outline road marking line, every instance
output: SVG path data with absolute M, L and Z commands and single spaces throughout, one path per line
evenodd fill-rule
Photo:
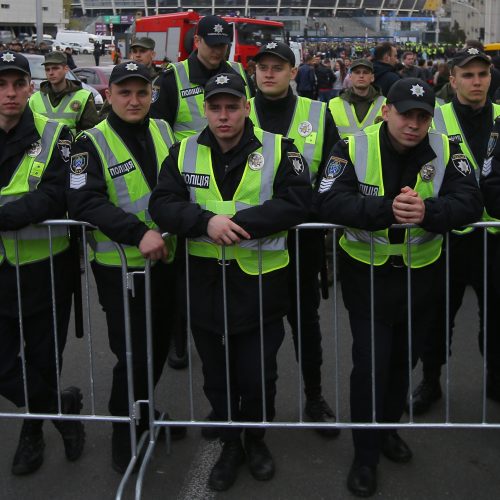
M 213 441 L 203 441 L 199 446 L 180 492 L 179 491 L 178 500 L 209 500 L 215 498 L 216 493 L 208 488 L 208 479 L 210 472 L 220 453 L 221 449 L 218 439 Z

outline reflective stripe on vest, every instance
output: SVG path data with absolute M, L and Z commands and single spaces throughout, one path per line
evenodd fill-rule
M 361 131 L 368 126 L 373 124 L 376 117 L 380 115 L 382 106 L 385 102 L 385 96 L 378 96 L 372 103 L 364 119 L 360 122 L 354 112 L 355 107 L 339 97 L 330 100 L 329 104 L 329 108 L 336 124 L 339 134 L 343 138 L 352 135 Z
M 427 266 L 438 259 L 441 253 L 442 235 L 427 232 L 421 228 L 409 229 L 405 231 L 405 243 L 397 244 L 390 243 L 388 229 L 373 232 L 352 228 L 346 228 L 340 243 L 343 249 L 353 258 L 367 264 L 372 262 L 371 248 L 370 243 L 373 237 L 373 265 L 382 265 L 387 262 L 390 255 L 401 255 L 405 264 L 415 268 Z M 362 132 L 351 137 L 349 143 L 349 153 L 353 163 L 358 182 L 373 185 L 379 187 L 378 196 L 384 196 L 383 176 L 380 152 L 379 134 L 381 124 L 369 126 Z M 425 183 L 419 174 L 414 190 L 424 199 L 431 197 L 438 197 L 444 177 L 446 166 L 449 160 L 449 143 L 446 135 L 433 131 L 429 131 L 429 144 L 437 156 L 430 163 L 434 168 L 434 178 Z M 410 257 L 408 253 L 408 244 L 410 248 Z
M 460 146 L 463 154 L 468 158 L 474 169 L 476 179 L 479 184 L 481 170 L 476 160 L 473 155 L 465 135 L 462 130 L 453 106 L 452 101 L 440 107 L 435 109 L 433 125 L 436 130 L 447 135 L 449 137 L 460 135 L 461 139 Z M 493 108 L 493 122 L 500 114 L 500 105 L 496 104 L 492 104 Z M 481 220 L 486 221 L 500 221 L 500 219 L 496 219 L 492 217 L 484 210 Z M 466 234 L 472 232 L 475 228 L 467 228 L 463 230 L 454 230 L 454 234 Z M 487 229 L 490 233 L 495 234 L 500 232 L 500 228 L 491 227 Z
M 170 65 L 174 72 L 178 89 L 178 106 L 176 118 L 173 128 L 176 139 L 180 141 L 184 138 L 188 137 L 202 131 L 206 127 L 207 123 L 203 108 L 204 96 L 204 90 L 202 86 L 192 83 L 189 78 L 189 71 L 188 60 L 184 60 Z M 247 82 L 245 73 L 241 64 L 232 62 L 227 62 L 228 65 L 241 76 Z M 250 97 L 249 88 L 247 83 L 246 90 L 248 100 Z M 196 92 L 190 93 L 190 89 L 197 89 Z M 184 97 L 182 92 L 186 92 Z
M 241 180 L 232 200 L 224 201 L 218 189 L 213 172 L 210 148 L 197 143 L 199 134 L 182 140 L 179 153 L 179 171 L 185 176 L 205 175 L 209 177 L 208 186 L 202 187 L 188 185 L 190 201 L 199 204 L 202 208 L 217 214 L 234 215 L 237 211 L 261 205 L 272 198 L 274 180 L 277 168 L 281 160 L 281 142 L 282 136 L 269 133 L 255 127 L 253 131 L 263 146 L 255 151 L 263 156 L 262 168 L 255 170 L 247 164 Z M 259 240 L 246 240 L 236 245 L 222 247 L 206 236 L 190 239 L 188 243 L 188 250 L 191 255 L 222 260 L 223 250 L 227 260 L 235 259 L 242 270 L 248 274 L 254 275 L 259 274 L 259 250 L 262 250 L 261 266 L 263 274 L 285 267 L 289 260 L 287 249 L 286 232 L 278 233 Z
M 112 203 L 126 212 L 133 214 L 151 229 L 155 229 L 157 226 L 152 221 L 148 211 L 148 207 L 151 191 L 139 165 L 121 138 L 105 120 L 92 129 L 84 132 L 91 139 L 100 157 L 104 176 L 108 188 L 109 198 Z M 149 129 L 154 147 L 158 173 L 164 160 L 168 155 L 168 150 L 174 141 L 173 135 L 168 125 L 162 120 L 150 119 Z M 94 251 L 97 262 L 107 265 L 118 266 L 122 263 L 114 243 L 100 231 L 96 230 L 92 232 L 89 242 Z M 141 267 L 145 266 L 145 261 L 137 247 L 128 245 L 122 245 L 127 259 L 127 264 L 132 267 Z M 117 175 L 112 175 L 112 169 L 123 165 L 127 163 L 127 168 L 122 171 L 117 171 Z M 130 191 L 141 193 L 136 199 L 131 199 Z M 173 249 L 175 242 L 170 237 L 167 242 Z M 173 251 L 169 251 L 169 261 L 173 260 Z M 129 184 L 133 185 L 135 189 L 131 190 Z
M 326 104 L 321 102 L 302 97 L 297 97 L 292 119 L 286 136 L 290 138 L 294 139 L 294 144 L 307 162 L 310 173 L 311 183 L 314 184 L 316 179 L 319 166 L 321 161 L 325 128 L 325 122 Z M 257 127 L 261 127 L 254 104 L 254 97 L 250 101 L 251 105 L 250 118 Z M 307 136 L 300 135 L 299 128 L 305 121 L 311 125 L 311 129 Z
M 50 99 L 48 94 L 43 92 L 39 91 L 32 95 L 29 102 L 32 110 L 47 117 L 67 126 L 75 133 L 76 129 L 76 125 L 80 119 L 90 94 L 91 93 L 83 88 L 73 93 L 66 94 L 61 101 L 56 107 L 52 106 Z M 76 111 L 71 108 L 72 102 L 78 102 L 79 106 Z
M 51 121 L 39 114 L 33 113 L 35 126 L 40 136 L 40 152 L 36 157 L 32 157 L 25 153 L 10 179 L 9 184 L 0 190 L 0 207 L 20 199 L 27 194 L 35 191 L 51 158 L 63 126 L 55 121 Z M 49 227 L 29 225 L 17 231 L 0 231 L 0 263 L 6 258 L 9 263 L 16 265 L 16 236 L 17 238 L 19 265 L 23 265 L 49 258 L 50 252 Z M 67 228 L 62 226 L 55 226 L 50 228 L 53 255 L 59 253 L 68 247 Z

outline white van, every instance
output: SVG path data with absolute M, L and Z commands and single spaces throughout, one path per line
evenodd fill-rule
M 62 30 L 57 32 L 56 38 L 56 42 L 62 42 L 68 44 L 71 42 L 75 42 L 84 45 L 88 45 L 91 43 L 90 38 L 93 36 L 89 33 L 84 31 L 70 30 Z

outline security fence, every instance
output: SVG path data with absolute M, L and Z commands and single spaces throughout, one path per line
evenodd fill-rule
M 412 398 L 416 376 L 412 368 L 414 355 L 412 348 L 413 323 L 412 310 L 414 292 L 412 282 L 410 237 L 406 244 L 408 264 L 404 272 L 407 282 L 407 329 L 409 385 L 408 414 L 399 422 L 378 422 L 376 412 L 376 367 L 374 350 L 375 340 L 375 266 L 370 266 L 370 278 L 372 419 L 368 422 L 350 422 L 343 402 L 349 389 L 340 372 L 340 365 L 347 353 L 340 350 L 340 340 L 350 336 L 350 332 L 339 319 L 342 308 L 338 274 L 338 241 L 344 227 L 331 224 L 304 224 L 292 230 L 289 242 L 296 245 L 296 258 L 294 271 L 297 280 L 296 301 L 298 338 L 297 384 L 295 394 L 291 395 L 299 416 L 294 420 L 282 418 L 278 402 L 277 417 L 270 419 L 266 401 L 264 363 L 260 362 L 263 417 L 261 421 L 233 421 L 230 388 L 233 383 L 229 367 L 231 340 L 227 306 L 227 259 L 223 249 L 220 270 L 224 306 L 223 331 L 227 393 L 228 420 L 208 421 L 200 413 L 207 403 L 199 401 L 199 365 L 191 336 L 191 316 L 190 261 L 188 257 L 188 246 L 180 247 L 183 256 L 178 256 L 178 263 L 185 259 L 186 341 L 188 358 L 187 391 L 180 387 L 175 392 L 175 400 L 182 400 L 188 411 L 180 418 L 168 421 L 165 413 L 154 413 L 159 399 L 155 392 L 154 381 L 151 297 L 151 263 L 147 260 L 145 270 L 128 270 L 123 248 L 115 243 L 121 259 L 125 336 L 127 350 L 128 416 L 118 416 L 102 410 L 96 402 L 99 397 L 95 369 L 94 336 L 103 332 L 94 332 L 92 297 L 94 289 L 89 268 L 88 231 L 93 229 L 90 224 L 66 220 L 51 220 L 44 223 L 49 243 L 55 369 L 57 377 L 57 412 L 36 413 L 27 405 L 24 411 L 12 412 L 0 412 L 0 419 L 24 419 L 79 420 L 92 422 L 125 423 L 130 426 L 132 458 L 116 493 L 116 498 L 122 498 L 126 487 L 131 482 L 133 472 L 140 466 L 135 482 L 135 497 L 140 499 L 146 480 L 146 473 L 157 443 L 160 430 L 166 430 L 168 452 L 171 427 L 175 427 L 312 428 L 384 429 L 393 428 L 500 428 L 500 423 L 488 419 L 487 377 L 488 373 L 487 356 L 483 356 L 482 375 L 481 418 L 477 421 L 464 422 L 453 418 L 450 401 L 451 374 L 449 364 L 452 325 L 450 315 L 450 236 L 445 234 L 443 243 L 446 344 L 445 348 L 444 397 L 445 413 L 442 421 L 414 421 Z M 300 299 L 300 254 L 299 235 L 310 231 L 332 232 L 331 253 L 333 269 L 333 282 L 329 289 L 328 308 L 331 316 L 327 323 L 322 322 L 323 341 L 332 341 L 333 353 L 324 361 L 323 378 L 334 396 L 332 407 L 337 417 L 337 423 L 308 422 L 304 412 L 302 369 L 302 336 L 308 333 L 302 331 Z M 53 241 L 60 233 L 61 228 L 66 228 L 71 234 L 73 243 L 71 249 L 74 265 L 73 270 L 81 280 L 75 288 L 73 309 L 76 334 L 86 340 L 86 354 L 78 357 L 87 374 L 88 396 L 84 403 L 85 413 L 68 415 L 63 413 L 61 398 L 60 336 L 58 330 Z M 135 401 L 133 375 L 129 300 L 134 291 L 134 278 L 143 274 L 145 282 L 146 331 L 148 352 L 148 399 L 141 401 Z M 488 331 L 488 295 L 491 291 L 492 253 L 487 245 L 497 237 L 488 233 L 488 228 L 499 228 L 500 223 L 473 223 L 475 231 L 482 234 L 483 255 L 470 257 L 481 260 L 483 270 L 482 323 L 483 331 L 481 351 L 487 353 L 491 336 L 500 333 Z M 22 267 L 19 263 L 18 239 L 15 235 L 20 347 L 24 400 L 29 401 L 29 387 L 26 363 L 23 308 L 23 298 L 35 284 L 22 282 Z M 264 356 L 264 304 L 267 299 L 263 291 L 262 248 L 259 243 L 258 314 L 261 362 Z M 148 408 L 149 432 L 136 436 L 136 426 L 141 416 L 140 406 Z M 373 233 L 370 238 L 371 258 L 373 263 L 375 242 Z M 414 226 L 392 226 L 411 230 Z

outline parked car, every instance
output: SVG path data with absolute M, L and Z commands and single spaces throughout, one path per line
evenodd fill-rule
M 77 54 L 93 54 L 94 48 L 93 44 L 83 44 L 76 42 L 69 42 L 69 46 L 72 48 L 74 53 Z
M 64 52 L 66 48 L 72 48 L 70 44 L 68 43 L 62 42 L 55 40 L 52 46 L 53 50 L 57 50 L 63 52 Z
M 35 54 L 27 54 L 22 54 L 29 60 L 32 81 L 33 81 L 35 90 L 39 90 L 42 81 L 46 80 L 45 70 L 42 64 L 44 61 L 44 56 Z M 93 94 L 95 103 L 98 110 L 103 104 L 104 100 L 100 93 L 93 86 L 89 85 L 80 79 L 74 72 L 70 70 L 65 77 L 69 80 L 73 80 L 82 81 L 82 87 L 89 91 Z
M 109 80 L 112 70 L 114 66 L 110 65 L 111 66 L 101 66 L 79 67 L 73 70 L 76 75 L 80 78 L 84 79 L 87 83 L 96 89 L 101 95 L 105 100 L 105 91 L 109 85 Z

